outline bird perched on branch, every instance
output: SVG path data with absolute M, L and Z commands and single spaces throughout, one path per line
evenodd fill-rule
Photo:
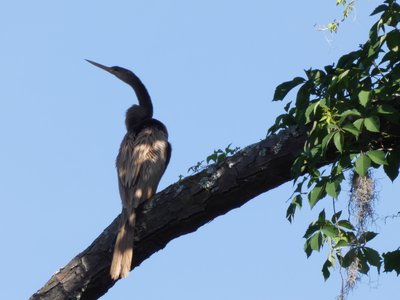
M 119 191 L 123 206 L 120 221 L 118 234 L 116 239 L 110 273 L 113 280 L 126 277 L 131 269 L 133 254 L 134 232 L 137 207 L 146 200 L 150 199 L 156 191 L 159 182 L 169 162 L 171 153 L 171 146 L 168 140 L 168 133 L 164 124 L 153 118 L 153 108 L 150 96 L 146 88 L 139 78 L 131 71 L 118 66 L 108 67 L 92 61 L 86 60 L 90 63 L 112 74 L 133 88 L 138 99 L 139 105 L 133 105 L 127 110 L 125 121 L 127 132 L 122 141 L 116 161 L 116 165 L 118 176 Z

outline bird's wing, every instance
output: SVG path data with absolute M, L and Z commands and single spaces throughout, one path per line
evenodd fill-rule
M 135 135 L 128 133 L 125 137 L 121 145 L 120 152 L 117 158 L 117 167 L 120 193 L 123 204 L 128 210 L 136 208 L 139 204 L 148 199 L 155 193 L 159 182 L 165 170 L 168 157 L 168 149 L 169 145 L 167 139 L 167 133 L 155 127 L 146 127 Z

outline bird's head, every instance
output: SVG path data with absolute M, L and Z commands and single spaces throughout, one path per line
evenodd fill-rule
M 90 60 L 85 59 L 87 61 L 95 66 L 100 68 L 114 75 L 121 80 L 128 84 L 133 80 L 131 79 L 137 76 L 133 73 L 133 72 L 129 70 L 118 66 L 108 67 L 100 64 Z
M 118 66 L 108 67 L 92 61 L 88 60 L 87 61 L 95 66 L 100 68 L 112 74 L 129 85 L 133 88 L 135 92 L 141 108 L 147 117 L 151 118 L 153 115 L 153 108 L 150 96 L 146 88 L 139 78 L 131 71 L 127 69 Z

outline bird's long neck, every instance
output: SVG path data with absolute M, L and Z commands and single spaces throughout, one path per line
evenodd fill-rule
M 146 88 L 142 82 L 136 75 L 132 73 L 132 75 L 131 79 L 128 83 L 134 90 L 138 100 L 139 104 L 144 110 L 147 118 L 152 118 L 153 114 L 153 107 L 151 99 L 149 94 Z

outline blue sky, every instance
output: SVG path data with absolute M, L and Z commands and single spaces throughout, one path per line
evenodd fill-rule
M 263 138 L 275 118 L 282 111 L 283 103 L 271 103 L 274 87 L 301 74 L 303 69 L 326 66 L 367 39 L 369 28 L 375 19 L 367 16 L 380 1 L 358 1 L 355 12 L 335 36 L 314 28 L 341 16 L 334 0 L 286 1 L 204 1 L 10 1 L 2 4 L 0 23 L 1 51 L 0 96 L 2 107 L 0 114 L 1 147 L 0 196 L 2 206 L 0 217 L 3 245 L 0 249 L 2 293 L 4 299 L 26 299 L 44 284 L 52 274 L 90 244 L 121 210 L 114 164 L 120 141 L 125 133 L 124 112 L 136 100 L 130 88 L 108 74 L 84 62 L 87 58 L 109 66 L 117 65 L 132 69 L 144 82 L 152 96 L 156 117 L 167 125 L 173 149 L 171 162 L 160 184 L 160 190 L 173 183 L 191 167 L 214 150 L 229 145 L 244 147 Z M 303 235 L 307 225 L 322 210 L 322 205 L 311 211 L 305 207 L 291 226 L 285 219 L 286 201 L 292 191 L 292 184 L 286 184 L 213 221 L 192 234 L 176 239 L 133 271 L 127 279 L 120 281 L 101 299 L 161 299 L 335 299 L 340 289 L 340 277 L 337 271 L 325 284 L 320 270 L 327 253 L 314 255 L 308 260 L 303 251 Z M 373 271 L 351 295 L 351 299 L 395 299 L 399 279 L 393 274 L 379 276 Z M 380 197 L 377 216 L 382 217 L 400 210 L 398 200 L 393 197 L 399 183 L 391 184 L 378 171 Z M 375 245 L 385 251 L 398 248 L 398 220 L 389 220 L 386 225 L 379 221 L 372 229 L 385 231 L 378 237 Z

